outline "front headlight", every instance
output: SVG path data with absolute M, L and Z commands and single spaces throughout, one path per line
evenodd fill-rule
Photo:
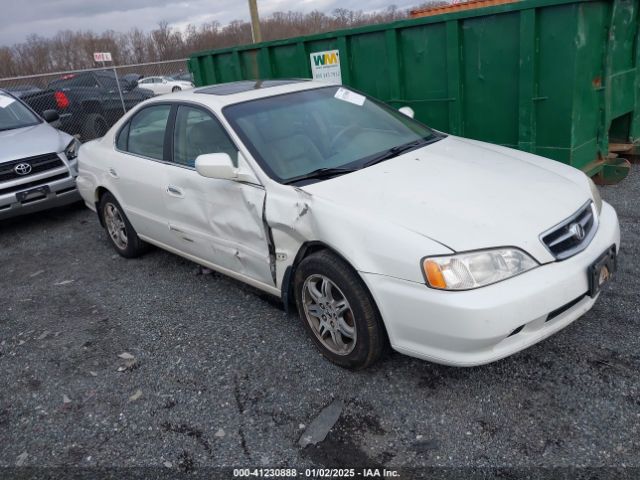
M 78 151 L 81 145 L 81 144 L 78 140 L 74 138 L 66 147 L 64 152 L 66 157 L 68 161 L 72 161 L 76 159 L 78 155 Z
M 524 252 L 515 248 L 499 248 L 495 249 L 462 253 L 448 256 L 430 257 L 423 259 L 422 266 L 427 284 L 433 288 L 447 290 L 465 290 L 478 288 L 498 282 L 530 270 L 538 266 L 537 262 Z
M 600 215 L 602 208 L 602 199 L 598 188 L 591 178 L 588 178 L 591 191 L 591 194 L 595 205 L 598 216 Z

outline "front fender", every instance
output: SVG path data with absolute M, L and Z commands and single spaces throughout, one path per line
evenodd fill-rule
M 425 256 L 450 254 L 454 252 L 436 241 L 391 223 L 383 221 L 372 216 L 366 216 L 352 208 L 334 205 L 298 188 L 287 187 L 268 190 L 265 209 L 265 220 L 271 231 L 276 253 L 276 276 L 277 286 L 281 289 L 286 271 L 300 258 L 299 252 L 306 245 L 324 245 L 346 260 L 354 269 L 362 273 L 373 273 L 391 276 L 415 282 L 424 282 L 419 260 Z

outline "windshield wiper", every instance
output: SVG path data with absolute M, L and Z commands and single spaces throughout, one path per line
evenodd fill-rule
M 302 175 L 289 179 L 283 183 L 287 185 L 300 181 L 304 180 L 313 179 L 320 179 L 327 178 L 353 172 L 358 169 L 345 168 L 333 167 L 326 167 L 324 168 L 320 168 Z
M 373 157 L 362 165 L 362 168 L 364 168 L 381 162 L 395 157 L 410 150 L 423 146 L 431 142 L 428 140 L 423 139 L 419 139 L 414 141 L 404 144 L 393 147 L 377 156 Z

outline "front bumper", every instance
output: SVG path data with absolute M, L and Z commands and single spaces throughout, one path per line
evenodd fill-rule
M 399 352 L 438 363 L 457 366 L 471 366 L 484 364 L 500 359 L 531 346 L 563 328 L 587 312 L 596 301 L 585 293 L 589 290 L 588 267 L 613 244 L 618 250 L 620 241 L 619 223 L 614 209 L 605 202 L 602 209 L 598 231 L 588 247 L 583 251 L 564 261 L 550 263 L 508 280 L 475 290 L 455 292 L 434 290 L 423 284 L 371 273 L 361 273 L 377 304 L 385 323 L 392 347 Z
M 14 192 L 4 195 L 0 195 L 0 220 L 4 220 L 15 216 L 33 213 L 47 209 L 67 205 L 78 201 L 81 199 L 75 184 L 75 179 L 70 173 L 63 179 L 52 181 L 43 181 L 38 185 L 49 185 L 50 192 L 44 196 L 39 197 L 21 202 L 16 198 L 16 193 L 20 193 L 20 191 Z

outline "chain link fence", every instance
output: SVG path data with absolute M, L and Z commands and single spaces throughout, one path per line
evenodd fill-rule
M 140 102 L 157 95 L 193 88 L 193 79 L 187 68 L 187 59 L 178 60 L 60 72 L 0 79 L 0 88 L 19 98 L 43 117 L 47 111 L 55 110 L 59 118 L 52 125 L 84 141 L 100 137 L 125 113 Z M 50 119 L 52 112 L 46 114 Z

